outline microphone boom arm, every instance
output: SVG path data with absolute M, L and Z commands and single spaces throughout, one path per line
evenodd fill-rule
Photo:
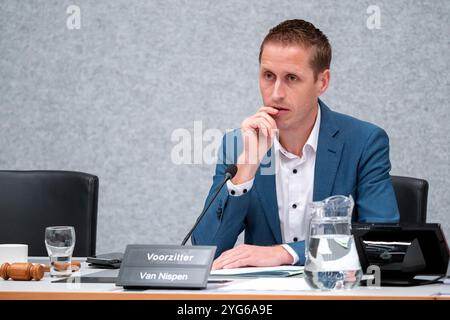
M 180 245 L 184 246 L 203 217 L 214 201 L 217 197 L 220 192 L 220 191 L 228 180 L 232 179 L 236 173 L 237 168 L 234 171 L 227 168 L 224 181 L 222 182 L 216 191 L 213 197 L 209 202 L 209 203 L 205 208 L 198 218 L 194 225 L 184 239 Z M 235 165 L 234 168 L 236 168 Z

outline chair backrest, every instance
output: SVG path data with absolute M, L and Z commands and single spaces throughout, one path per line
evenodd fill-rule
M 94 255 L 96 250 L 97 211 L 99 181 L 97 176 L 81 172 L 61 171 L 0 171 L 0 243 L 21 243 L 28 244 L 29 256 L 48 256 L 45 245 L 45 228 L 49 226 L 68 225 L 75 227 L 76 241 L 73 256 L 80 257 Z
M 396 176 L 392 176 L 392 182 L 396 195 L 400 216 L 400 224 L 422 224 L 426 222 L 427 210 L 428 182 L 426 180 L 410 177 Z

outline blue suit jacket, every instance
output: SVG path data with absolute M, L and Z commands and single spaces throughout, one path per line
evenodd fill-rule
M 355 205 L 352 219 L 359 222 L 372 223 L 398 223 L 399 219 L 398 207 L 389 172 L 391 168 L 389 157 L 389 139 L 384 130 L 372 124 L 330 110 L 320 99 L 321 121 L 316 157 L 313 194 L 313 201 L 319 201 L 333 195 L 352 195 L 355 200 Z M 192 234 L 193 245 L 217 245 L 216 256 L 233 247 L 240 233 L 245 229 L 245 243 L 265 246 L 281 244 L 282 240 L 276 192 L 275 173 L 267 174 L 267 167 L 274 168 L 273 161 L 268 160 L 272 155 L 272 148 L 266 156 L 256 174 L 253 186 L 250 191 L 238 197 L 229 196 L 226 185 L 222 190 Z M 239 129 L 225 135 L 220 151 L 212 186 L 205 203 L 209 201 L 215 191 L 224 178 L 225 171 L 228 164 L 235 163 L 242 147 Z M 296 252 L 300 258 L 298 264 L 305 264 L 304 241 L 288 243 Z

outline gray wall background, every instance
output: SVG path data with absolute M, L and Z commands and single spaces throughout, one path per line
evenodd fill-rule
M 259 45 L 269 28 L 286 19 L 301 18 L 311 21 L 329 36 L 334 51 L 331 86 L 322 99 L 334 109 L 376 123 L 387 131 L 391 140 L 392 174 L 426 178 L 430 182 L 428 222 L 441 222 L 450 236 L 449 210 L 450 152 L 449 116 L 450 84 L 449 41 L 450 1 L 444 1 L 249 1 L 178 1 L 80 0 L 64 1 L 0 0 L 0 169 L 54 169 L 83 171 L 98 174 L 100 181 L 97 252 L 123 250 L 128 243 L 179 243 L 200 213 L 214 170 L 212 165 L 174 165 L 169 155 L 175 143 L 170 140 L 173 129 L 184 128 L 193 133 L 194 121 L 202 121 L 203 129 L 214 128 L 225 129 L 238 127 L 243 118 L 253 113 L 261 102 L 257 81 Z M 74 4 L 81 8 L 81 30 L 67 30 L 67 7 Z M 369 30 L 366 25 L 368 5 L 378 5 L 381 10 L 381 29 Z

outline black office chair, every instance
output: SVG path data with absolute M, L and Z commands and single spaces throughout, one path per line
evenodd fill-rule
M 99 181 L 97 176 L 81 172 L 59 171 L 0 171 L 0 243 L 21 243 L 28 244 L 28 256 L 48 256 L 45 245 L 45 227 L 50 226 L 67 225 L 75 227 L 76 241 L 73 256 L 78 257 L 90 256 L 96 253 L 97 210 Z
M 399 176 L 392 176 L 392 182 L 396 195 L 400 216 L 400 224 L 417 225 L 422 224 L 426 222 L 427 210 L 428 182 L 425 180 L 416 178 Z

